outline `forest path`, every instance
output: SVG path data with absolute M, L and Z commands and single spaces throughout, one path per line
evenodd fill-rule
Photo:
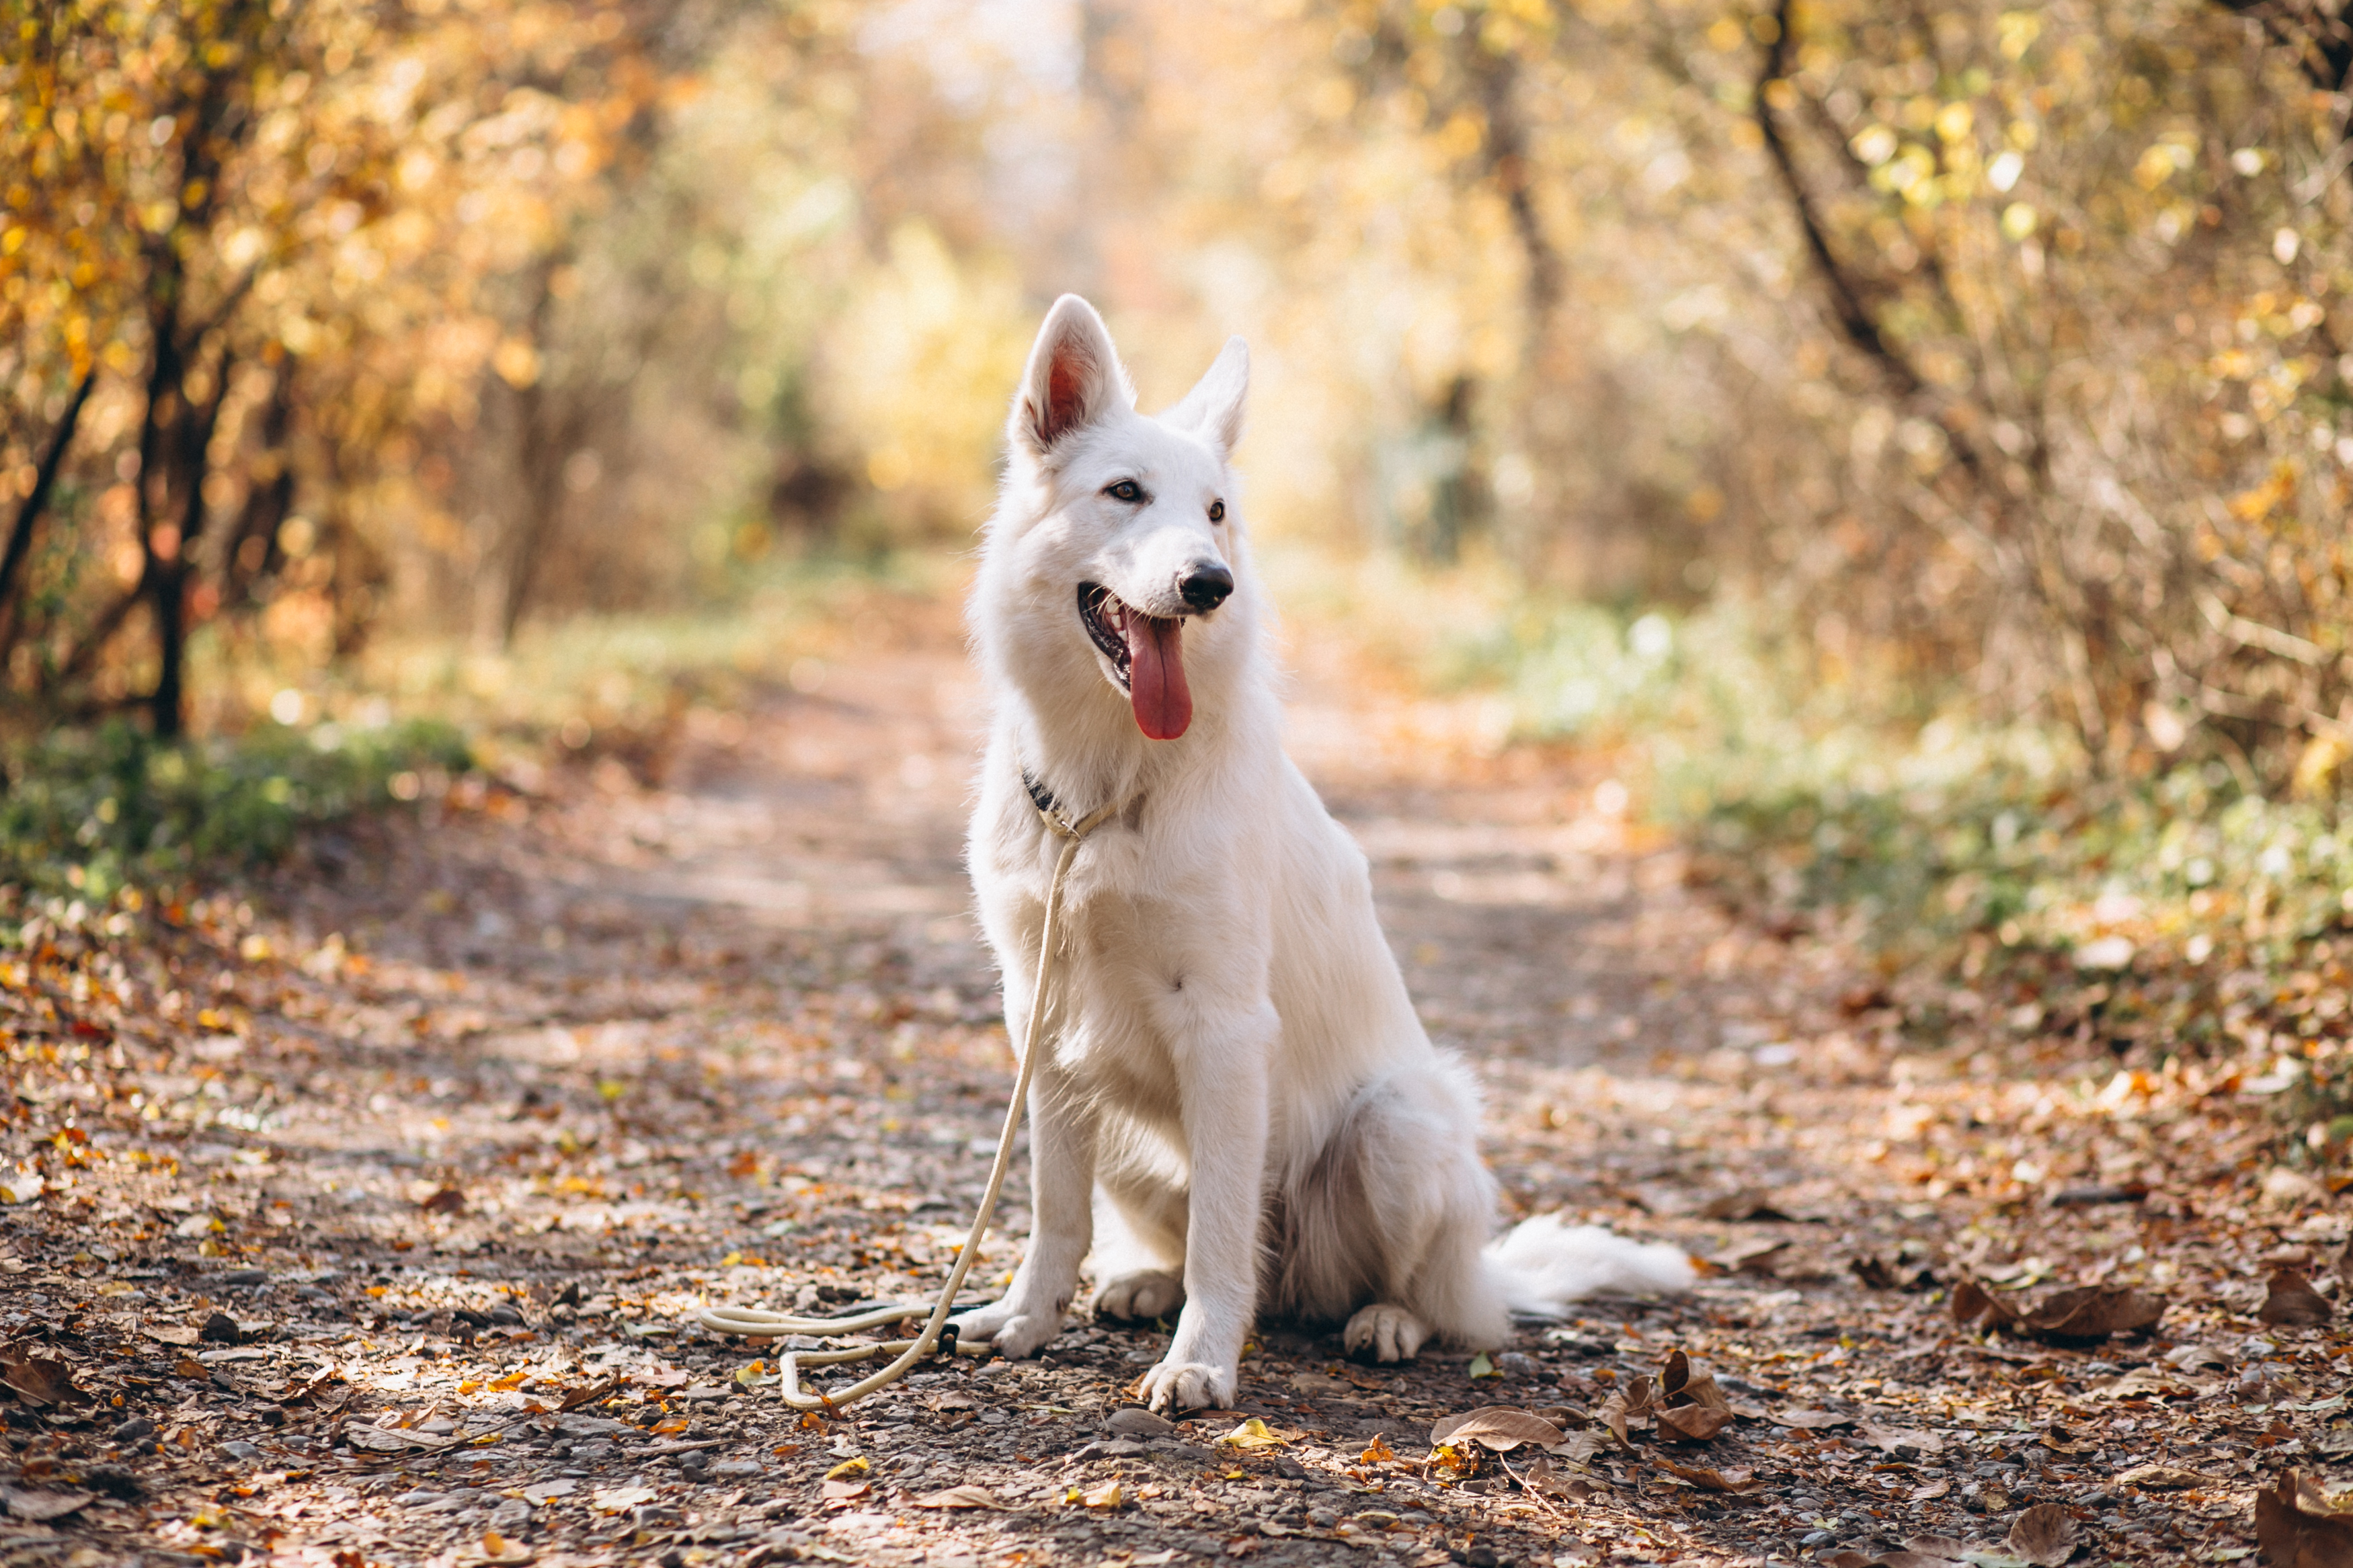
M 927 1295 L 976 1197 L 1010 1079 L 995 978 L 971 923 L 959 839 L 982 703 L 944 610 L 913 603 L 852 621 L 834 647 L 737 710 L 687 708 L 652 781 L 594 753 L 532 795 L 464 782 L 419 815 L 321 836 L 266 885 L 154 924 L 90 1028 L 117 1039 L 116 1088 L 75 1079 L 108 1156 L 8 1220 L 19 1345 L 47 1345 L 127 1417 L 15 1413 L 23 1484 L 114 1488 L 62 1522 L 0 1526 L 7 1562 L 267 1553 L 282 1563 L 1169 1563 L 1219 1556 L 1381 1563 L 1750 1562 L 1838 1542 L 1877 1550 L 1922 1535 L 1996 1537 L 2036 1497 L 2065 1500 L 2119 1559 L 2162 1561 L 2195 1533 L 2239 1528 L 2245 1488 L 2166 1508 L 2119 1501 L 2090 1411 L 2048 1439 L 2046 1410 L 2158 1349 L 2017 1352 L 1960 1336 L 1931 1297 L 1861 1288 L 1848 1265 L 1875 1258 L 1883 1285 L 1958 1266 L 2023 1283 L 2108 1268 L 2135 1234 L 2101 1209 L 2030 1212 L 1965 1175 L 1973 1132 L 2020 1112 L 1962 1062 L 1896 1051 L 1899 1014 L 1836 947 L 1752 931 L 1688 888 L 1680 851 L 1627 819 L 1599 761 L 1496 745 L 1482 702 L 1419 699 L 1311 648 L 1291 700 L 1293 752 L 1370 855 L 1384 923 L 1434 1037 L 1463 1052 L 1488 1091 L 1487 1149 L 1511 1214 L 1564 1209 L 1721 1259 L 1723 1271 L 1681 1301 L 1607 1302 L 1486 1363 L 1437 1350 L 1403 1369 L 1346 1366 L 1333 1338 L 1269 1326 L 1247 1362 L 1238 1409 L 1167 1426 L 1118 1412 L 1166 1334 L 1073 1324 L 1041 1361 L 929 1370 L 839 1419 L 798 1422 L 762 1391 L 761 1352 L 684 1326 L 703 1303 L 801 1307 Z M 1493 1403 L 1544 1411 L 1572 1432 L 1549 1482 L 1525 1461 L 1430 1449 L 1434 1418 Z M 1739 1418 L 1710 1441 L 1648 1436 L 1639 1389 L 1678 1347 L 1711 1367 Z M 2051 1169 L 2135 1170 L 2132 1150 L 2052 1135 Z M 1028 1225 L 1018 1176 L 983 1262 L 1001 1276 Z M 1588 1426 L 1614 1392 L 1636 1394 L 1630 1447 Z M 1219 1444 L 1255 1416 L 1280 1446 Z

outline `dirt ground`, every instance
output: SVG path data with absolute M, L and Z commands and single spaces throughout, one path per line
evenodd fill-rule
M 2230 1562 L 2253 1551 L 2255 1494 L 2289 1468 L 2343 1480 L 2353 1450 L 2333 1300 L 2348 1224 L 2325 1185 L 2270 1160 L 2263 1084 L 2205 1081 L 2194 1064 L 2124 1070 L 2096 1037 L 2051 1034 L 2005 997 L 1888 983 L 1829 940 L 1748 927 L 1694 886 L 1672 843 L 1628 821 L 1605 759 L 1492 746 L 1478 702 L 1416 700 L 1310 648 L 1295 691 L 1293 751 L 1372 857 L 1386 924 L 1433 1036 L 1469 1056 L 1488 1089 L 1489 1151 L 1512 1215 L 1558 1209 L 1681 1244 L 1713 1266 L 1698 1291 L 1670 1302 L 1601 1301 L 1490 1358 L 1435 1352 L 1403 1369 L 1348 1363 L 1335 1336 L 1265 1325 L 1233 1410 L 1159 1422 L 1126 1393 L 1166 1335 L 1074 1322 L 1038 1362 L 955 1358 L 835 1418 L 797 1418 L 774 1397 L 775 1352 L 690 1326 L 706 1303 L 830 1309 L 925 1296 L 944 1268 L 985 1174 L 1010 1073 L 996 982 L 968 918 L 959 843 L 979 701 L 944 615 L 914 606 L 859 626 L 743 712 L 687 711 L 656 778 L 592 759 L 524 781 L 427 780 L 423 811 L 319 836 L 277 873 L 166 907 L 37 910 L 0 971 L 14 1089 L 0 1163 L 0 1376 L 8 1431 L 0 1561 L 49 1563 L 1563 1563 Z M 1430 1439 L 1440 1419 L 1493 1405 L 1541 1415 L 1511 1449 Z M 982 1258 L 1001 1277 L 1028 1221 L 1014 1195 Z M 1992 1315 L 1957 1322 L 1954 1292 Z

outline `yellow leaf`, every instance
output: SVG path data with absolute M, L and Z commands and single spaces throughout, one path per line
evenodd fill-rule
M 1361 1463 L 1376 1464 L 1395 1462 L 1397 1456 L 1393 1449 L 1387 1444 L 1385 1436 L 1377 1434 L 1358 1457 Z
M 869 1461 L 862 1456 L 857 1456 L 844 1461 L 828 1471 L 823 1479 L 829 1480 L 839 1479 L 865 1473 L 870 1469 Z
M 1224 1436 L 1219 1439 L 1219 1443 L 1248 1451 L 1252 1451 L 1282 1446 L 1285 1440 L 1272 1433 L 1261 1418 L 1250 1417 Z
M 1084 1492 L 1080 1500 L 1086 1508 L 1107 1510 L 1119 1509 L 1124 1500 L 1119 1481 L 1114 1478 L 1100 1486 Z

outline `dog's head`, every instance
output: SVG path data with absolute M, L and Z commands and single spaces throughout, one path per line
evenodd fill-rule
M 1248 350 L 1240 338 L 1231 339 L 1191 394 L 1156 417 L 1136 413 L 1134 392 L 1100 317 L 1085 300 L 1066 294 L 1050 309 L 1032 350 L 1009 416 L 1008 495 L 992 539 L 992 560 L 1015 574 L 1014 589 L 1030 606 L 1026 633 L 1045 645 L 1037 651 L 1091 661 L 1103 681 L 1126 700 L 1144 736 L 1163 742 L 1183 736 L 1194 715 L 1187 661 L 1219 663 L 1220 634 L 1236 617 L 1240 519 L 1228 455 L 1240 435 L 1248 378 Z

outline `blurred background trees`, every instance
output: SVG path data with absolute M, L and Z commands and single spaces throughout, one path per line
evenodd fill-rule
M 235 721 L 189 666 L 323 667 L 375 637 L 439 635 L 492 647 L 571 612 L 703 605 L 807 554 L 964 547 L 988 508 L 1002 405 L 1039 309 L 1064 288 L 1103 304 L 1154 402 L 1172 399 L 1230 331 L 1251 336 L 1261 367 L 1247 458 L 1254 523 L 1274 549 L 1485 574 L 1531 598 L 1680 614 L 1724 602 L 1810 682 L 2053 726 L 2112 775 L 2214 757 L 2253 784 L 2327 791 L 2353 747 L 2345 609 L 2348 408 L 2348 25 L 2328 1 L 1950 4 L 1331 0 L 1176 5 L 1155 0 L 0 0 L 0 675 L 18 730 L 131 711 L 160 731 Z

